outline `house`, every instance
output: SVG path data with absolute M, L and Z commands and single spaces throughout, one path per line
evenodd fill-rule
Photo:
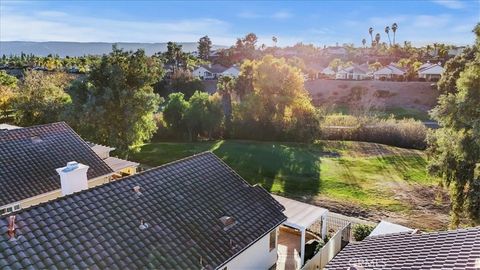
M 235 78 L 239 76 L 240 70 L 238 67 L 234 65 L 228 68 L 224 71 L 222 72 L 220 76 L 231 76 Z
M 65 195 L 62 189 L 62 181 L 56 170 L 63 167 L 69 162 L 75 161 L 84 164 L 87 168 L 88 188 L 107 183 L 123 175 L 122 172 L 134 172 L 132 167 L 136 168 L 137 164 L 129 164 L 130 167 L 123 167 L 119 172 L 106 162 L 115 163 L 107 158 L 103 159 L 77 134 L 64 122 L 55 123 L 22 128 L 13 126 L 8 129 L 0 129 L 0 185 L 2 189 L 0 196 L 0 214 L 9 212 L 41 203 Z
M 437 81 L 440 79 L 444 69 L 443 68 L 440 63 L 436 64 L 434 64 L 426 63 L 419 68 L 418 73 L 418 77 L 427 81 Z
M 374 236 L 370 236 L 360 242 L 347 244 L 324 268 L 329 270 L 342 269 L 478 269 L 480 262 L 480 227 L 473 228 L 429 233 L 405 232 Z
M 322 50 L 322 53 L 329 56 L 343 58 L 347 56 L 348 54 L 348 53 L 347 49 L 341 46 L 331 46 Z
M 401 80 L 405 79 L 406 71 L 392 63 L 378 70 L 373 73 L 373 78 L 376 80 Z
M 348 67 L 340 69 L 336 74 L 336 79 L 339 80 L 364 80 L 369 78 L 368 71 L 368 69 L 364 69 L 357 65 L 353 65 Z
M 448 56 L 453 57 L 454 57 L 461 54 L 467 47 L 465 46 L 455 46 L 448 50 Z
M 331 78 L 332 79 L 336 77 L 336 73 L 331 67 L 327 67 L 321 70 L 321 75 L 323 75 L 327 77 L 327 78 Z
M 221 76 L 223 72 L 227 70 L 227 68 L 219 64 L 215 64 L 213 65 L 203 65 L 193 70 L 192 75 L 199 78 L 203 80 L 207 80 L 216 79 Z
M 180 160 L 102 185 L 7 215 L 0 216 L 0 268 L 77 269 L 103 269 L 107 268 L 120 269 L 268 269 L 275 265 L 277 258 L 277 228 L 288 218 L 281 212 L 285 209 L 263 187 L 250 185 L 215 155 L 209 152 Z M 76 174 L 82 164 L 64 174 Z M 86 182 L 87 178 L 74 178 L 79 182 Z

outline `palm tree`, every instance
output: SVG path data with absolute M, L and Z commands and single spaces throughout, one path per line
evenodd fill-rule
M 236 79 L 230 76 L 222 76 L 218 81 L 217 85 L 217 89 L 218 93 L 222 96 L 222 100 L 224 112 L 225 120 L 225 127 L 226 137 L 229 137 L 231 131 L 232 115 L 232 105 L 231 96 L 235 89 Z
M 272 39 L 274 46 L 275 48 L 278 41 L 277 37 L 273 36 Z
M 392 45 L 391 42 L 389 34 L 390 28 L 391 27 L 387 26 L 385 28 L 385 33 L 386 33 L 388 37 L 390 47 Z
M 373 27 L 370 27 L 369 29 L 369 33 L 371 37 L 371 42 L 373 47 Z
M 393 23 L 391 28 L 393 32 L 393 45 L 395 45 L 396 37 L 396 32 L 398 28 L 398 24 L 397 23 Z
M 362 43 L 365 49 L 366 42 L 366 40 L 364 37 L 362 40 Z
M 380 39 L 381 37 L 379 33 L 378 32 L 375 36 L 375 42 L 377 46 L 380 44 Z

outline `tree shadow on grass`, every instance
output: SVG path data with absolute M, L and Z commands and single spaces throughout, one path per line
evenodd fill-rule
M 291 143 L 236 141 L 227 141 L 216 149 L 214 153 L 221 158 L 251 184 L 260 184 L 266 189 L 271 192 L 295 197 L 302 196 L 312 196 L 318 194 L 320 186 L 320 165 L 321 147 L 317 145 L 312 145 Z

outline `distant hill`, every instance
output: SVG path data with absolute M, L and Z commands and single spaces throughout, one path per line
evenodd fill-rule
M 117 43 L 92 42 L 59 42 L 55 41 L 47 42 L 10 41 L 9 41 L 0 41 L 0 55 L 18 55 L 22 53 L 38 55 L 39 56 L 46 56 L 50 54 L 57 54 L 62 57 L 68 56 L 101 55 L 111 52 L 112 46 L 113 44 L 117 44 L 118 47 L 127 50 L 135 50 L 141 48 L 145 49 L 146 55 L 152 55 L 157 52 L 162 52 L 166 51 L 167 43 L 127 43 L 121 42 Z M 177 44 L 182 45 L 184 51 L 189 52 L 196 51 L 198 44 L 195 42 L 181 42 Z M 212 45 L 213 49 L 226 48 L 226 46 Z

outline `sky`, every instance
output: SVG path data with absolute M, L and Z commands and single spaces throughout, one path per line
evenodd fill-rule
M 397 42 L 411 41 L 415 45 L 420 46 L 435 42 L 459 45 L 473 44 L 474 38 L 472 29 L 480 20 L 480 0 L 458 0 L 336 1 L 143 1 L 16 1 L 0 0 L 0 41 L 66 41 L 89 42 L 195 42 L 204 35 L 208 35 L 215 45 L 232 45 L 236 39 L 253 31 L 259 38 L 259 44 L 272 45 L 272 35 L 278 38 L 278 46 L 294 45 L 299 42 L 319 46 L 352 43 L 359 46 L 363 38 L 370 40 L 368 32 L 369 27 L 374 27 L 374 33 L 380 33 L 382 41 L 388 42 L 388 38 L 384 31 L 384 27 L 395 22 L 399 25 L 396 35 Z

